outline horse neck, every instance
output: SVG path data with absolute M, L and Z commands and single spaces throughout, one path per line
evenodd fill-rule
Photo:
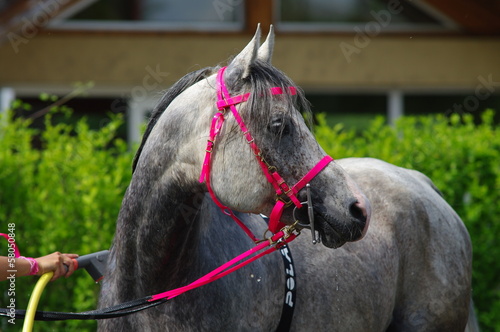
M 153 294 L 182 286 L 198 278 L 252 246 L 252 242 L 240 228 L 217 207 L 207 193 L 187 193 L 179 190 L 175 192 L 151 193 L 153 197 L 157 196 L 162 204 L 160 209 L 155 202 L 143 201 L 137 207 L 141 212 L 137 218 L 129 217 L 124 211 L 120 216 L 114 246 L 116 261 L 115 277 L 122 290 L 127 289 L 127 300 Z M 263 232 L 264 224 L 248 221 L 251 228 L 259 234 Z M 123 206 L 132 206 L 138 202 L 128 204 L 129 200 L 125 198 Z M 127 198 L 135 195 L 127 193 Z M 133 275 L 135 279 L 124 277 Z M 147 207 L 156 205 L 156 209 Z
M 159 277 L 166 278 L 160 275 L 170 270 L 172 279 L 180 278 L 171 274 L 182 273 L 182 262 L 188 260 L 190 252 L 186 248 L 195 246 L 194 240 L 197 236 L 197 213 L 204 195 L 196 191 L 187 183 L 183 185 L 172 181 L 162 181 L 154 176 L 155 171 L 136 172 L 124 198 L 118 221 L 113 249 L 116 260 L 116 272 L 129 274 L 140 280 L 142 285 L 151 285 L 157 283 Z

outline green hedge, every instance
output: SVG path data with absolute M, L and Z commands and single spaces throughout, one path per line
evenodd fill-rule
M 77 253 L 81 255 L 109 248 L 114 233 L 115 223 L 124 192 L 130 180 L 132 152 L 127 151 L 126 143 L 114 137 L 123 120 L 118 115 L 111 115 L 107 124 L 98 130 L 91 130 L 84 118 L 72 125 L 64 124 L 70 120 L 62 115 L 60 107 L 44 117 L 44 131 L 31 129 L 29 120 L 15 119 L 10 111 L 0 120 L 0 232 L 7 233 L 7 223 L 15 223 L 16 241 L 23 255 L 37 257 L 56 251 Z M 47 285 L 39 305 L 40 310 L 71 311 L 81 311 L 95 308 L 99 288 L 84 270 L 76 272 L 71 278 L 58 280 Z M 95 331 L 96 323 L 92 321 L 70 321 L 66 322 L 35 322 L 35 331 Z M 37 277 L 24 277 L 16 280 L 16 305 L 18 309 L 25 309 Z M 14 327 L 2 318 L 0 322 L 0 330 L 20 331 L 23 321 L 18 319 Z M 9 298 L 6 293 L 2 292 L 0 307 L 5 307 Z M 6 243 L 2 243 L 0 237 L 0 248 L 6 248 Z M 33 148 L 34 143 L 41 145 L 41 149 Z M 6 255 L 6 251 L 2 249 L 2 255 Z M 57 114 L 57 121 L 52 120 Z
M 344 130 L 341 124 L 331 127 L 327 126 L 324 114 L 318 117 L 318 124 L 315 128 L 317 138 L 327 153 L 335 158 L 352 157 L 372 157 L 381 159 L 399 166 L 418 170 L 429 176 L 443 193 L 445 198 L 461 217 L 468 229 L 473 243 L 473 296 L 482 331 L 500 331 L 500 265 L 498 261 L 500 254 L 500 246 L 498 240 L 500 232 L 500 131 L 494 123 L 494 111 L 488 110 L 481 115 L 481 124 L 475 124 L 472 115 L 459 116 L 455 114 L 448 118 L 440 116 L 403 117 L 392 127 L 387 125 L 382 117 L 376 119 L 367 130 L 360 135 L 352 131 Z
M 8 223 L 16 223 L 16 240 L 23 254 L 27 256 L 40 256 L 54 251 L 73 252 L 84 254 L 109 248 L 114 232 L 115 222 L 124 192 L 130 180 L 132 153 L 122 140 L 114 138 L 123 121 L 118 115 L 110 115 L 108 125 L 92 131 L 84 118 L 72 125 L 54 119 L 53 114 L 45 115 L 45 130 L 30 129 L 30 121 L 13 118 L 10 112 L 0 120 L 0 232 L 5 232 Z M 483 331 L 500 331 L 500 265 L 495 262 L 500 256 L 500 246 L 495 246 L 495 238 L 500 232 L 497 217 L 500 213 L 499 195 L 500 177 L 500 134 L 493 122 L 493 111 L 483 113 L 481 124 L 475 124 L 470 116 L 461 117 L 454 115 L 450 119 L 440 116 L 404 117 L 393 127 L 386 125 L 384 118 L 377 118 L 367 131 L 360 134 L 344 129 L 340 124 L 333 127 L 327 126 L 324 115 L 319 115 L 315 129 L 317 138 L 325 150 L 335 158 L 368 156 L 382 159 L 400 166 L 417 169 L 430 176 L 465 222 L 471 235 L 474 248 L 473 290 L 475 303 Z M 93 309 L 96 305 L 98 287 L 84 271 L 77 271 L 73 277 L 48 284 L 39 306 L 41 310 L 78 311 Z M 68 321 L 64 322 L 37 322 L 34 327 L 39 331 L 79 330 L 84 331 L 95 331 L 95 322 Z M 25 309 L 36 277 L 19 278 L 16 284 L 16 306 Z M 19 319 L 15 327 L 9 325 L 6 320 L 0 320 L 0 330 L 18 331 L 23 322 Z M 0 307 L 5 307 L 9 298 L 5 291 L 0 298 Z M 41 144 L 41 149 L 32 147 Z

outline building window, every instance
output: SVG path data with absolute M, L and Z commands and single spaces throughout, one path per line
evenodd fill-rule
M 108 29 L 165 30 L 223 31 L 232 30 L 242 30 L 244 21 L 244 1 L 235 1 L 217 0 L 213 1 L 199 0 L 185 0 L 181 1 L 171 0 L 103 0 L 98 2 L 86 1 L 90 4 L 85 8 L 78 8 L 72 12 L 68 13 L 51 25 L 52 28 L 72 29 L 88 29 L 92 30 L 104 28 Z
M 314 31 L 326 30 L 352 32 L 354 26 L 371 22 L 378 23 L 382 31 L 434 31 L 454 29 L 455 25 L 429 8 L 404 1 L 394 0 L 385 1 L 381 0 L 276 0 L 277 25 L 283 30 Z

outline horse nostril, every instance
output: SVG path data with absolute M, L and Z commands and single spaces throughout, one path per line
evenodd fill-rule
M 371 216 L 371 206 L 369 200 L 363 195 L 358 196 L 358 200 L 351 204 L 349 209 L 352 216 L 358 221 L 363 224 L 363 228 L 361 231 L 361 236 L 357 240 L 361 239 L 366 235 L 368 227 L 370 222 Z
M 358 220 L 364 223 L 366 222 L 367 216 L 366 208 L 358 201 L 356 201 L 350 205 L 349 210 L 352 216 Z

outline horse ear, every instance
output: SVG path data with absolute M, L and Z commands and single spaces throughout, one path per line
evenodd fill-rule
M 257 55 L 260 43 L 261 29 L 260 30 L 260 23 L 257 27 L 256 33 L 253 38 L 249 43 L 231 62 L 228 66 L 225 72 L 225 80 L 227 84 L 232 85 L 239 79 L 243 79 L 249 76 L 250 72 L 250 68 L 253 62 L 257 59 Z
M 261 60 L 270 64 L 272 58 L 274 46 L 274 29 L 272 24 L 270 28 L 268 35 L 265 41 L 260 47 L 258 51 L 258 59 Z

